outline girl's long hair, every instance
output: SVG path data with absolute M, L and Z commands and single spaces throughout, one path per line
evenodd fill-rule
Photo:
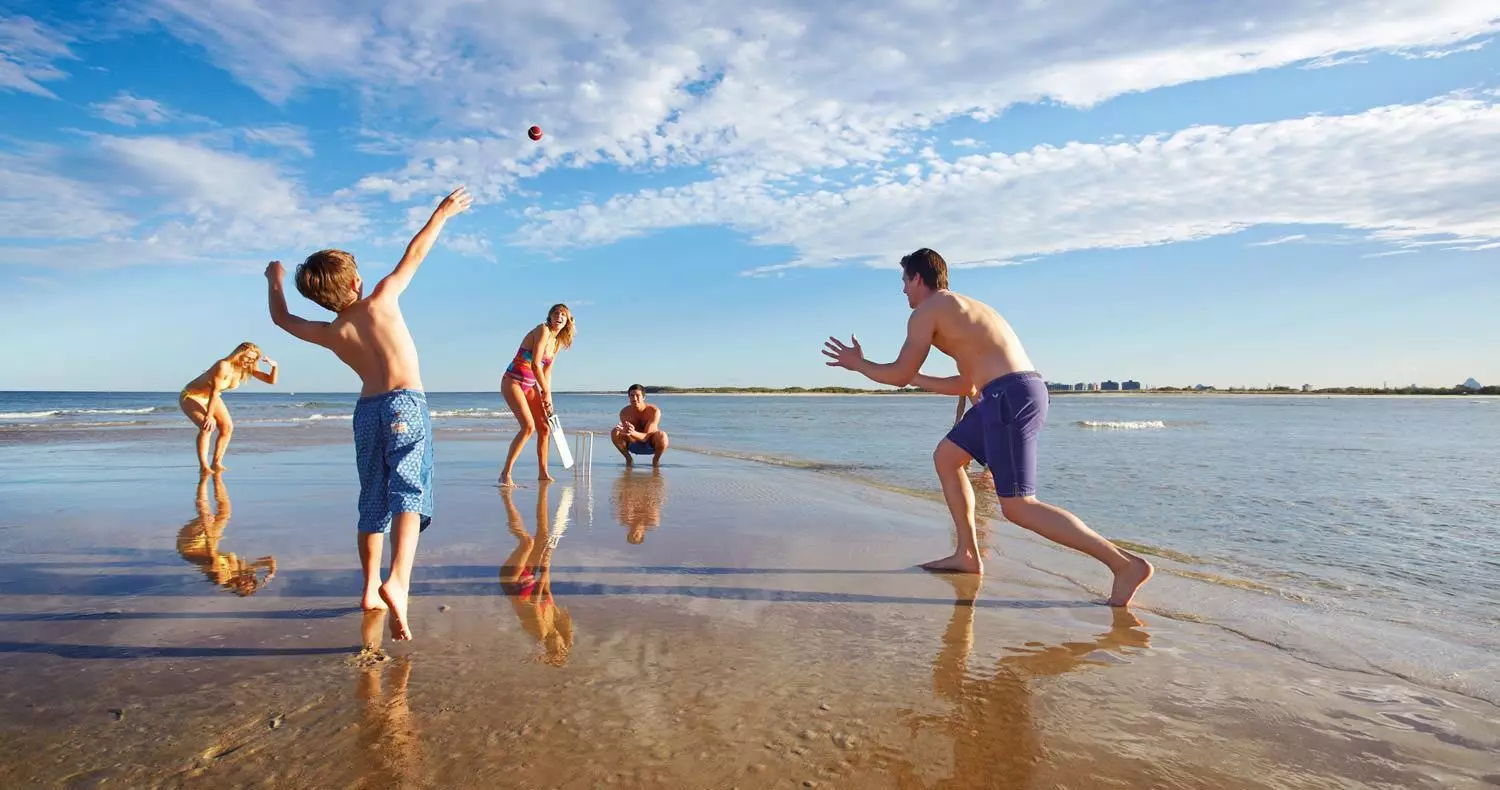
M 559 303 L 552 306 L 547 313 L 548 319 L 558 310 L 562 310 L 566 315 L 568 320 L 562 330 L 557 333 L 558 350 L 569 348 L 572 344 L 576 331 L 576 319 L 565 304 Z
M 238 345 L 231 354 L 224 359 L 239 367 L 246 368 L 252 367 L 244 360 L 248 353 L 253 351 L 257 355 L 257 360 L 264 356 L 259 347 L 253 342 L 246 341 Z

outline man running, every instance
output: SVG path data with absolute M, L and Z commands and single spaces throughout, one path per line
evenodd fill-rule
M 924 247 L 901 259 L 903 290 L 913 311 L 908 322 L 908 336 L 895 362 L 882 364 L 867 361 L 855 336 L 849 346 L 830 336 L 822 352 L 832 360 L 826 364 L 855 371 L 877 382 L 899 387 L 912 385 L 941 394 L 964 396 L 977 388 L 982 398 L 944 438 L 934 452 L 934 463 L 956 528 L 958 546 L 951 556 L 924 564 L 924 570 L 983 574 L 976 538 L 973 489 L 962 468 L 974 459 L 990 469 L 1004 518 L 1050 540 L 1085 553 L 1105 564 L 1114 574 L 1110 606 L 1128 606 L 1136 592 L 1155 571 L 1145 559 L 1124 551 L 1094 532 L 1074 514 L 1036 499 L 1036 440 L 1045 420 L 1049 399 L 1043 378 L 1036 372 L 1012 328 L 993 308 L 979 301 L 948 290 L 947 262 L 936 252 Z M 955 359 L 959 375 L 941 378 L 922 375 L 919 370 L 933 347 Z

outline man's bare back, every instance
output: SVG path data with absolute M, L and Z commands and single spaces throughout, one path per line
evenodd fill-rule
M 915 309 L 912 321 L 919 322 L 918 315 L 926 313 L 919 321 L 923 324 L 932 321 L 932 345 L 955 360 L 960 375 L 977 389 L 1006 374 L 1034 369 L 1019 339 L 1006 320 L 995 310 L 983 302 L 951 291 L 943 290 L 936 293 Z

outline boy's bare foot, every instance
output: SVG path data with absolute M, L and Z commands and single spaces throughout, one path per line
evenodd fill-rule
M 227 471 L 227 467 L 221 462 L 217 462 L 212 465 L 211 470 L 214 472 L 220 472 Z
M 405 587 L 395 584 L 393 580 L 388 580 L 379 587 L 379 596 L 390 608 L 390 628 L 393 641 L 408 641 L 412 639 L 412 634 L 406 620 L 408 596 L 408 591 Z
M 387 607 L 386 603 L 382 600 L 378 586 L 367 587 L 362 597 L 361 608 L 366 612 L 381 611 L 385 611 Z
M 922 564 L 921 568 L 932 572 L 949 573 L 964 573 L 983 574 L 983 564 L 981 559 L 975 555 L 963 552 L 956 552 L 948 557 Z
M 508 476 L 500 476 L 498 483 L 499 488 L 511 488 L 516 486 L 514 480 Z
M 1131 560 L 1131 566 L 1115 574 L 1111 597 L 1108 602 L 1110 606 L 1121 607 L 1128 606 L 1137 590 L 1154 574 L 1154 567 L 1143 558 L 1130 554 L 1126 554 Z
M 213 472 L 213 467 L 205 463 L 200 463 L 200 476 L 207 476 Z
M 549 473 L 545 473 L 540 474 L 538 478 L 539 481 L 549 482 L 556 481 Z

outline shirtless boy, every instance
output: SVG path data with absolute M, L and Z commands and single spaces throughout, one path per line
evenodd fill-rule
M 906 339 L 895 362 L 882 364 L 866 360 L 857 339 L 851 336 L 851 346 L 831 337 L 822 352 L 833 360 L 826 364 L 852 370 L 878 382 L 898 387 L 911 385 L 942 394 L 962 396 L 977 388 L 982 398 L 943 439 L 934 452 L 934 462 L 957 532 L 957 548 L 951 556 L 924 564 L 923 569 L 942 572 L 984 573 L 976 539 L 973 490 L 962 468 L 973 459 L 989 467 L 1005 519 L 1058 543 L 1085 553 L 1105 564 L 1114 574 L 1110 606 L 1128 606 L 1138 588 L 1155 572 L 1146 560 L 1124 551 L 1097 534 L 1071 512 L 1037 500 L 1036 445 L 1049 405 L 1044 379 L 1036 372 L 1012 328 L 991 306 L 948 290 L 947 264 L 939 254 L 925 247 L 901 259 L 904 292 L 912 309 Z M 955 359 L 959 374 L 951 377 L 929 377 L 918 372 L 933 347 Z
M 361 378 L 362 386 L 353 421 L 356 455 L 360 482 L 358 548 L 365 579 L 362 607 L 368 611 L 390 607 L 392 639 L 402 641 L 413 638 L 407 611 L 409 583 L 419 535 L 429 525 L 433 511 L 431 426 L 415 345 L 400 310 L 399 299 L 449 219 L 470 207 L 471 198 L 462 186 L 442 201 L 424 227 L 413 238 L 395 269 L 376 285 L 367 298 L 353 256 L 341 250 L 324 250 L 310 255 L 295 271 L 296 288 L 304 296 L 338 315 L 331 321 L 309 321 L 289 313 L 282 285 L 285 270 L 278 260 L 267 265 L 270 313 L 274 323 L 298 338 L 329 349 Z M 392 532 L 393 556 L 388 580 L 380 582 L 383 535 Z
M 668 447 L 668 435 L 660 429 L 661 411 L 659 407 L 646 403 L 644 388 L 639 384 L 634 384 L 627 390 L 628 405 L 623 407 L 619 415 L 621 421 L 611 432 L 612 443 L 625 459 L 627 467 L 633 466 L 632 454 L 653 454 L 653 466 L 659 466 L 662 455 Z

